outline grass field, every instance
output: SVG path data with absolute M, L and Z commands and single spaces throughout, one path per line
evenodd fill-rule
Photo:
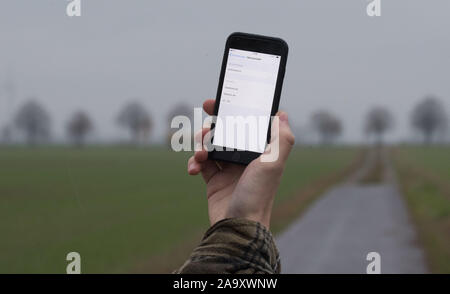
M 420 240 L 426 251 L 431 271 L 435 273 L 450 273 L 450 147 L 403 147 L 395 150 L 393 154 L 400 181 L 410 209 L 411 213 L 419 232 Z
M 203 183 L 200 177 L 189 177 L 186 172 L 186 161 L 190 154 L 173 152 L 156 148 L 112 148 L 92 147 L 79 150 L 59 147 L 29 148 L 0 149 L 0 273 L 64 273 L 67 263 L 65 257 L 68 252 L 75 251 L 81 253 L 82 273 L 113 273 L 151 271 L 160 271 L 159 263 L 176 264 L 186 257 L 184 251 L 181 257 L 174 254 L 184 243 L 188 247 L 198 241 L 203 231 L 207 229 L 207 208 Z M 287 167 L 285 175 L 277 197 L 276 204 L 285 203 L 299 190 L 333 173 L 337 173 L 350 165 L 358 152 L 351 148 L 304 148 L 294 150 Z

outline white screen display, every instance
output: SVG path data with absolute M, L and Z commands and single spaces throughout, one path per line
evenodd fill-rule
M 213 145 L 236 149 L 262 153 L 265 148 L 272 106 L 281 56 L 236 49 L 229 49 L 228 56 L 216 124 L 214 134 Z

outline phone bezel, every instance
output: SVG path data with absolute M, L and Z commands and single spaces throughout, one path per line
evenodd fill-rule
M 288 46 L 286 42 L 279 38 L 237 32 L 231 34 L 227 39 L 224 51 L 215 105 L 214 112 L 214 116 L 217 116 L 220 105 L 221 96 L 224 80 L 229 50 L 231 48 L 270 54 L 276 55 L 280 55 L 280 64 L 277 77 L 276 85 L 271 112 L 271 116 L 273 116 L 277 113 L 279 105 L 284 77 L 288 53 Z M 217 146 L 223 148 L 223 151 L 216 151 L 214 146 L 214 150 L 209 152 L 208 157 L 213 160 L 218 160 L 247 165 L 252 161 L 260 156 L 263 153 L 234 149 L 228 152 L 224 146 Z M 270 143 L 271 123 L 269 125 L 266 142 Z M 213 142 L 214 130 L 215 124 L 211 124 L 212 136 L 211 142 Z

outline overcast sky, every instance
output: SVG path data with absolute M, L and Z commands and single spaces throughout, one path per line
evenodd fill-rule
M 282 37 L 291 46 L 280 109 L 288 111 L 293 125 L 305 128 L 312 112 L 319 109 L 331 110 L 343 120 L 345 131 L 343 139 L 347 141 L 358 141 L 362 139 L 362 126 L 365 113 L 374 105 L 387 105 L 395 115 L 396 127 L 390 138 L 405 139 L 412 137 L 408 117 L 414 105 L 426 94 L 435 94 L 443 100 L 450 115 L 450 0 L 382 0 L 382 16 L 369 18 L 366 13 L 367 0 L 248 1 L 82 0 L 82 17 L 69 18 L 65 12 L 66 0 L 0 0 L 0 116 L 0 126 L 4 125 L 9 114 L 17 111 L 18 106 L 30 97 L 35 97 L 46 106 L 53 118 L 55 136 L 62 136 L 67 118 L 77 109 L 86 109 L 94 119 L 97 134 L 101 139 L 116 138 L 123 135 L 115 123 L 117 112 L 131 98 L 139 99 L 153 115 L 156 126 L 154 140 L 160 139 L 167 128 L 167 113 L 177 103 L 183 102 L 196 107 L 206 98 L 215 98 L 220 67 L 226 36 L 235 31 L 240 31 Z M 15 95 L 12 106 L 8 106 L 4 85 L 9 79 L 14 83 Z

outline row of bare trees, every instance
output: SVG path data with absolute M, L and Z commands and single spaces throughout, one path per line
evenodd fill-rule
M 425 144 L 431 143 L 438 132 L 445 131 L 448 124 L 448 120 L 443 103 L 435 97 L 429 96 L 416 105 L 411 115 L 411 125 L 422 134 Z M 33 99 L 24 104 L 15 115 L 14 125 L 25 135 L 27 142 L 31 145 L 48 140 L 50 133 L 51 120 L 48 111 Z M 148 141 L 153 125 L 150 113 L 138 102 L 134 101 L 125 105 L 117 116 L 117 124 L 129 131 L 131 140 L 135 144 Z M 341 121 L 337 116 L 325 110 L 321 110 L 314 113 L 311 117 L 312 127 L 319 136 L 322 144 L 331 144 L 341 135 L 343 128 Z M 374 107 L 367 113 L 364 130 L 367 135 L 375 138 L 375 142 L 382 143 L 386 132 L 393 128 L 394 118 L 390 111 L 384 107 Z M 71 117 L 66 126 L 67 134 L 75 145 L 83 145 L 87 138 L 94 128 L 93 122 L 85 111 L 77 111 Z M 177 115 L 182 115 L 192 118 L 193 112 L 191 108 L 184 104 L 179 104 L 168 113 L 168 123 L 170 127 L 170 120 Z M 11 132 L 11 126 L 4 128 L 3 135 L 5 137 Z M 169 141 L 173 131 L 169 131 L 168 136 Z
M 418 131 L 422 136 L 424 144 L 430 144 L 436 138 L 439 133 L 444 134 L 448 127 L 448 118 L 445 109 L 445 105 L 437 98 L 433 96 L 427 96 L 426 98 L 415 106 L 410 117 L 412 127 Z M 367 116 L 365 128 L 368 135 L 374 135 L 378 144 L 382 144 L 384 134 L 392 128 L 394 124 L 394 117 L 386 107 L 376 107 L 369 112 Z
M 39 143 L 48 141 L 51 129 L 51 120 L 50 115 L 44 107 L 33 98 L 21 106 L 14 118 L 14 126 L 24 134 L 28 145 L 34 145 Z M 122 127 L 129 130 L 132 142 L 136 143 L 145 142 L 149 137 L 153 124 L 149 112 L 138 102 L 130 102 L 124 106 L 117 116 L 117 123 Z M 87 112 L 80 110 L 74 113 L 69 120 L 66 126 L 67 134 L 74 144 L 79 146 L 84 144 L 88 135 L 94 130 L 94 125 L 90 117 Z M 13 125 L 9 125 L 3 129 L 3 136 L 7 141 L 11 134 Z
M 444 133 L 448 126 L 448 120 L 443 103 L 437 98 L 433 96 L 429 96 L 416 105 L 411 114 L 411 124 L 422 136 L 425 144 L 430 144 L 439 132 Z M 364 128 L 365 133 L 370 137 L 372 137 L 377 144 L 382 144 L 385 133 L 394 127 L 394 118 L 388 108 L 379 106 L 373 108 L 367 113 Z M 311 116 L 311 120 L 313 128 L 320 137 L 322 144 L 329 144 L 334 142 L 342 133 L 342 124 L 339 118 L 327 111 L 322 110 L 315 113 Z

